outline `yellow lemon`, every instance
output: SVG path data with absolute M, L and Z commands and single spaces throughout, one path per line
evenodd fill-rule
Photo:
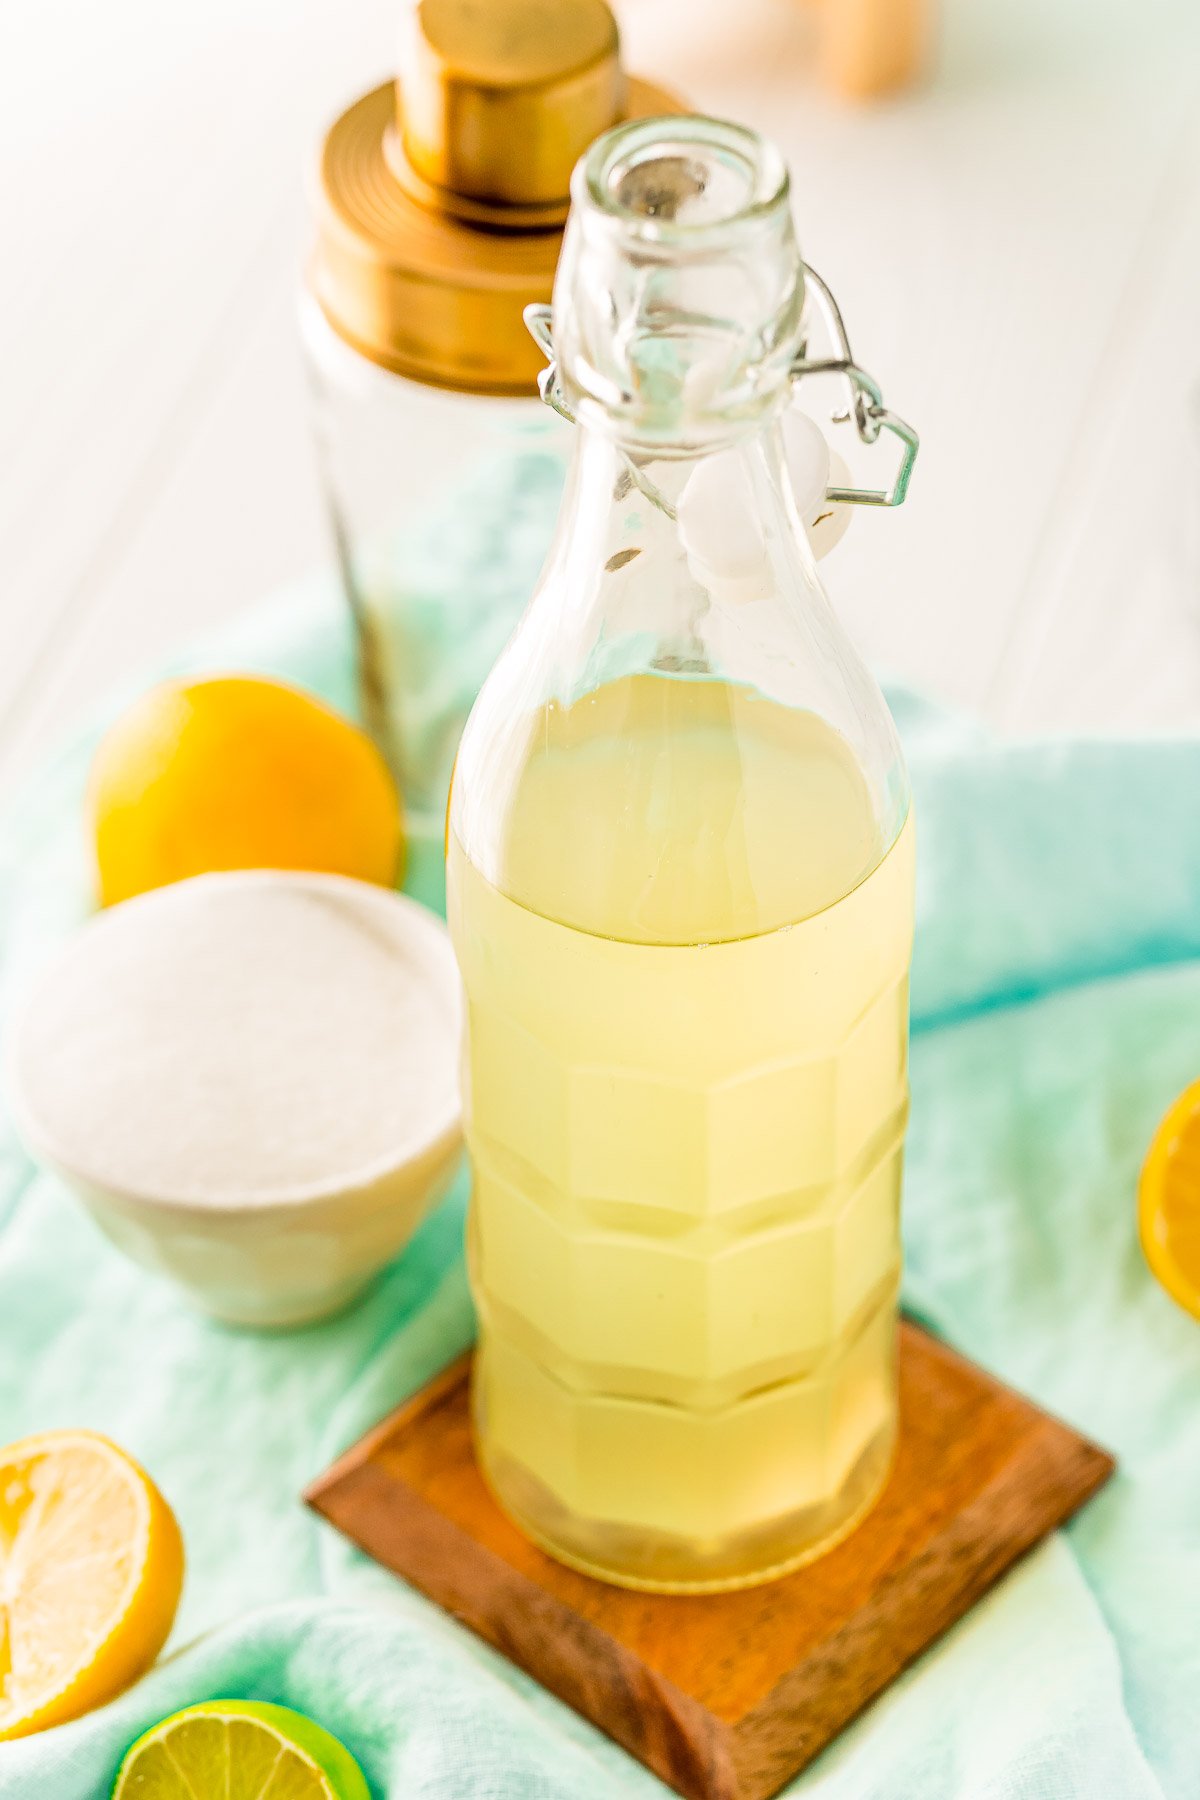
M 1195 1082 L 1173 1103 L 1158 1128 L 1144 1164 L 1139 1191 L 1139 1229 L 1144 1252 L 1152 1271 L 1173 1300 L 1200 1319 L 1200 1082 Z
M 171 1628 L 183 1583 L 183 1548 L 175 1516 L 146 1473 L 108 1439 L 86 1431 L 52 1431 L 0 1449 L 0 1740 L 16 1738 L 74 1718 L 123 1691 L 153 1663 Z
M 364 733 L 312 696 L 283 683 L 246 675 L 160 683 L 129 708 L 102 740 L 92 766 L 87 797 L 100 900 L 107 905 L 193 875 L 219 870 L 272 868 L 333 872 L 389 886 L 398 879 L 403 848 L 402 811 L 394 782 L 378 749 Z
M 192 1706 L 162 1721 L 137 1740 L 125 1757 L 112 1792 L 112 1800 L 197 1800 L 197 1796 L 228 1796 L 230 1800 L 370 1800 L 368 1786 L 357 1762 L 337 1739 L 307 1716 L 271 1703 L 217 1700 Z

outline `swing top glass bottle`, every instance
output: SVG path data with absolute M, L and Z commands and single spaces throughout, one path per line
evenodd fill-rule
M 907 776 L 885 701 L 838 624 L 820 584 L 784 462 L 781 422 L 804 351 L 806 296 L 782 159 L 751 131 L 707 119 L 679 118 L 627 124 L 601 138 L 579 165 L 553 306 L 554 365 L 543 391 L 579 428 L 557 533 L 530 608 L 476 703 L 461 746 L 450 813 L 449 912 L 469 1003 L 464 1085 L 475 1182 L 468 1245 L 481 1329 L 474 1405 L 481 1466 L 505 1508 L 553 1553 L 611 1581 L 693 1591 L 763 1579 L 813 1555 L 862 1516 L 885 1480 L 896 1435 L 894 1348 L 901 1154 L 907 1110 L 907 980 L 912 930 L 912 836 Z M 888 419 L 869 386 L 859 428 Z

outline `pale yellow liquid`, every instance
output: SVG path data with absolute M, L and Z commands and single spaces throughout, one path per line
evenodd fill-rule
M 864 778 L 844 741 L 824 723 L 722 682 L 642 676 L 617 680 L 568 708 L 552 705 L 530 723 L 526 757 L 489 881 L 450 843 L 450 919 L 469 1002 L 464 1084 L 474 1177 L 469 1260 L 481 1331 L 474 1392 L 483 1471 L 511 1515 L 554 1554 L 615 1582 L 669 1589 L 717 1587 L 763 1579 L 807 1558 L 848 1529 L 877 1496 L 890 1464 L 896 1425 L 894 1351 L 913 881 L 911 824 L 887 847 Z

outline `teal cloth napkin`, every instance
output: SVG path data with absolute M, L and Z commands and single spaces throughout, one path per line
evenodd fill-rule
M 1118 1452 L 1120 1474 L 1071 1526 L 1027 1559 L 788 1790 L 806 1800 L 1187 1800 L 1200 1794 L 1200 1327 L 1175 1308 L 1146 1272 L 1136 1241 L 1133 1195 L 1140 1161 L 1159 1115 L 1200 1063 L 1200 743 L 998 745 L 900 691 L 892 696 L 912 767 L 919 818 L 919 929 L 914 974 L 913 1103 L 905 1213 L 906 1303 L 957 1346 Z M 284 1701 L 318 1717 L 357 1753 L 379 1800 L 627 1800 L 666 1793 L 652 1776 L 412 1591 L 379 1570 L 301 1507 L 298 1492 L 340 1450 L 469 1341 L 472 1325 L 460 1254 L 463 1183 L 356 1311 L 289 1336 L 222 1330 L 111 1249 L 54 1179 L 33 1169 L 6 1124 L 0 1127 L 0 1440 L 71 1423 L 107 1431 L 148 1465 L 178 1512 L 190 1558 L 184 1601 L 167 1658 L 130 1693 L 87 1719 L 0 1749 L 0 1800 L 83 1800 L 106 1794 L 123 1749 L 148 1723 L 194 1699 L 236 1695 Z M 27 787 L 0 829 L 0 1004 L 5 1010 L 38 962 L 89 908 L 79 811 L 90 733 Z M 294 594 L 183 667 L 261 667 L 352 705 L 349 643 L 325 583 Z

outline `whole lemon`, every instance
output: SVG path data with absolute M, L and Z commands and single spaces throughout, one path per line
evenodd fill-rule
M 218 870 L 275 868 L 335 872 L 389 886 L 402 871 L 403 825 L 400 797 L 383 757 L 367 736 L 316 698 L 282 682 L 247 676 L 164 681 L 135 702 L 106 734 L 95 755 L 87 789 L 100 904 L 107 905 L 197 874 Z

